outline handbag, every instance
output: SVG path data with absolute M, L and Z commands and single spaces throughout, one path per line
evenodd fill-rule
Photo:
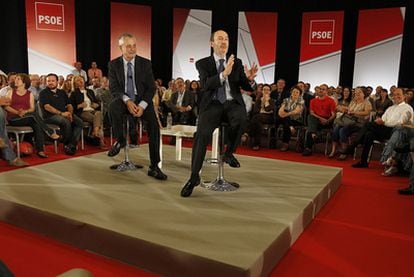
M 336 118 L 334 123 L 339 126 L 349 126 L 358 125 L 359 127 L 360 123 L 358 122 L 358 118 L 357 118 L 354 116 L 349 115 L 350 114 L 344 114 L 338 118 Z

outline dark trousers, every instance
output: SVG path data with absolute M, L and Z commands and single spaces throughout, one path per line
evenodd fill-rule
M 384 125 L 379 125 L 374 122 L 369 122 L 364 125 L 358 133 L 354 143 L 349 148 L 353 149 L 359 144 L 363 144 L 363 149 L 361 155 L 361 162 L 366 163 L 368 162 L 368 158 L 369 152 L 374 140 L 380 140 L 389 139 L 392 133 L 393 127 L 388 127 Z
M 290 127 L 293 126 L 293 127 L 298 126 L 303 126 L 303 124 L 302 122 L 291 119 L 289 116 L 287 117 L 282 118 L 278 116 L 276 119 L 275 124 L 275 130 L 277 131 L 278 128 L 281 123 L 283 128 L 282 142 L 285 143 L 289 143 L 289 142 L 291 138 L 291 131 Z
M 312 136 L 312 134 L 314 134 L 323 129 L 328 129 L 332 128 L 332 123 L 325 125 L 321 124 L 320 120 L 316 117 L 310 114 L 308 117 L 308 127 L 306 132 L 305 147 L 305 148 L 312 149 L 313 143 L 314 145 L 314 140 Z
M 72 145 L 76 146 L 79 139 L 82 131 L 83 129 L 83 121 L 79 117 L 74 114 L 73 113 L 73 118 L 72 122 L 66 118 L 60 115 L 54 115 L 44 120 L 45 123 L 50 124 L 58 125 L 60 128 L 61 135 L 63 136 L 63 141 L 64 145 Z
M 160 144 L 160 132 L 159 127 L 154 109 L 152 103 L 144 110 L 144 112 L 141 119 L 146 122 L 147 129 L 149 136 L 149 148 L 150 162 L 152 167 L 157 166 L 160 161 L 160 156 L 159 152 Z M 121 98 L 115 98 L 111 103 L 109 108 L 109 112 L 114 135 L 118 142 L 125 145 L 126 139 L 124 133 L 124 125 L 126 118 L 126 116 L 130 114 L 126 105 Z
M 229 126 L 226 135 L 228 135 L 227 143 L 226 154 L 231 154 L 235 152 L 240 142 L 240 139 L 246 123 L 247 119 L 245 107 L 234 101 L 227 101 L 223 104 L 217 101 L 212 101 L 205 110 L 200 111 L 198 124 L 192 149 L 191 178 L 196 178 L 198 176 L 205 158 L 207 146 L 211 140 L 213 131 L 219 126 L 222 121 L 228 122 Z
M 274 124 L 274 118 L 273 113 L 268 114 L 264 113 L 258 113 L 253 116 L 250 122 L 250 128 L 249 126 L 250 134 L 253 139 L 253 146 L 259 146 L 260 144 L 263 127 L 263 124 Z
M 33 129 L 34 133 L 35 145 L 35 149 L 38 151 L 43 151 L 44 149 L 44 143 L 45 139 L 44 136 L 44 132 L 49 133 L 47 134 L 52 134 L 53 132 L 43 121 L 37 113 L 31 113 L 29 114 L 28 114 L 23 117 L 17 117 L 9 120 L 9 125 L 14 126 L 29 126 Z

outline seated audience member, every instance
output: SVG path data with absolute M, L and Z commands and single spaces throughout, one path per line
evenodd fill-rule
M 393 103 L 391 99 L 390 99 L 388 95 L 388 91 L 385 89 L 381 89 L 379 97 L 374 103 L 376 113 L 375 117 L 381 117 L 387 109 L 388 108 L 393 105 Z
M 4 87 L 8 86 L 7 75 L 4 75 L 0 74 L 0 89 L 4 88 Z
M 305 93 L 302 93 L 302 97 L 304 101 L 304 112 L 305 110 L 304 119 L 304 125 L 307 125 L 307 119 L 309 115 L 310 107 L 310 101 L 315 98 L 315 95 L 318 95 L 319 87 L 320 86 L 316 86 L 315 89 L 315 93 L 313 94 L 309 92 Z M 297 86 L 302 89 L 306 89 L 306 84 L 305 84 L 302 82 L 298 82 Z
M 82 63 L 78 61 L 74 63 L 74 67 L 75 67 L 72 71 L 73 76 L 79 76 L 79 75 L 83 77 L 85 79 L 83 80 L 88 80 L 88 78 L 87 74 L 82 68 Z
M 384 172 L 381 174 L 384 176 L 392 176 L 396 174 L 401 171 L 410 171 L 413 163 L 410 154 L 408 150 L 403 152 L 399 151 L 398 153 L 395 149 L 401 149 L 408 145 L 408 137 L 410 130 L 413 126 L 409 125 L 404 125 L 410 127 L 403 127 L 398 126 L 393 129 L 391 136 L 385 145 L 382 152 L 380 160 L 381 163 L 384 167 Z
M 406 103 L 408 103 L 414 110 L 414 89 L 408 89 L 405 91 L 406 99 Z
M 13 150 L 13 146 L 8 137 L 7 131 L 6 128 L 6 113 L 2 107 L 10 104 L 10 98 L 0 96 L 0 150 L 3 158 L 7 161 L 9 165 L 18 166 L 16 167 L 28 166 L 28 163 L 25 162 L 17 157 L 15 152 Z
M 404 129 L 406 129 L 408 143 L 406 149 L 410 152 L 411 160 L 414 160 L 414 127 L 411 123 L 411 125 L 407 125 Z M 411 166 L 409 180 L 409 184 L 407 188 L 403 188 L 398 190 L 398 193 L 404 195 L 414 195 L 414 166 Z
M 307 123 L 308 124 L 308 128 L 306 132 L 305 148 L 302 154 L 304 156 L 308 156 L 312 155 L 312 148 L 314 143 L 317 136 L 317 132 L 323 129 L 331 128 L 334 120 L 336 116 L 336 103 L 332 98 L 328 96 L 328 87 L 325 83 L 319 86 L 319 90 L 316 98 L 312 99 L 310 102 L 310 112 Z
M 277 111 L 280 107 L 284 99 L 289 97 L 290 96 L 289 91 L 290 90 L 286 89 L 286 83 L 284 79 L 278 79 L 276 83 L 276 90 L 273 90 L 270 95 L 270 97 L 274 100 L 276 109 Z
M 15 88 L 14 85 L 14 81 L 17 74 L 16 72 L 9 72 L 7 79 L 7 81 L 8 85 L 3 87 L 4 88 L 0 89 L 0 97 L 2 97 L 7 96 L 8 92 Z
M 96 94 L 97 90 L 101 87 L 101 78 L 97 77 L 95 77 L 89 80 L 92 80 L 90 81 L 91 85 L 89 86 L 86 87 L 91 90 Z
M 370 101 L 366 97 L 365 99 L 364 88 L 358 86 L 355 90 L 355 95 L 351 102 L 348 106 L 337 107 L 338 112 L 336 118 L 334 122 L 334 128 L 332 134 L 332 148 L 331 152 L 328 157 L 333 158 L 337 154 L 336 149 L 339 142 L 342 152 L 347 148 L 348 144 L 349 137 L 354 133 L 359 131 L 362 127 L 362 126 L 368 122 L 372 108 Z M 346 159 L 346 154 L 342 154 L 337 158 L 340 160 Z M 344 117 L 348 117 L 350 120 L 343 120 Z
M 37 74 L 30 74 L 29 77 L 30 77 L 31 85 L 29 88 L 29 90 L 33 95 L 36 103 L 38 100 L 39 94 L 42 89 L 40 87 L 40 76 Z
M 289 143 L 292 133 L 295 132 L 295 126 L 303 126 L 303 116 L 304 102 L 302 98 L 302 91 L 298 86 L 294 86 L 290 91 L 290 97 L 284 99 L 278 111 L 278 115 L 276 117 L 275 129 L 277 130 L 281 123 L 283 127 L 283 135 L 282 140 L 283 144 L 280 150 L 283 152 L 289 150 Z
M 58 89 L 63 89 L 65 83 L 65 79 L 63 75 L 59 75 L 58 78 Z
M 18 73 L 15 79 L 15 87 L 17 88 L 10 91 L 7 97 L 10 98 L 10 104 L 4 108 L 8 111 L 7 117 L 10 126 L 30 126 L 34 132 L 34 136 L 35 148 L 39 157 L 44 158 L 48 157 L 44 151 L 44 132 L 53 139 L 58 139 L 59 137 L 53 130 L 46 125 L 41 118 L 35 111 L 35 104 L 34 95 L 28 90 L 31 82 L 28 74 Z
M 393 94 L 394 105 L 388 108 L 382 116 L 381 118 L 376 118 L 373 122 L 369 122 L 363 126 L 363 128 L 359 131 L 355 142 L 348 146 L 344 154 L 349 154 L 353 153 L 355 148 L 358 144 L 362 144 L 363 148 L 360 161 L 352 165 L 354 168 L 364 168 L 368 167 L 368 158 L 369 152 L 374 140 L 382 140 L 389 139 L 394 127 L 413 123 L 413 109 L 411 106 L 404 102 L 405 98 L 402 88 L 396 88 Z
M 99 80 L 103 77 L 102 72 L 102 70 L 97 67 L 97 63 L 94 61 L 91 62 L 91 66 L 88 70 L 87 74 L 91 85 L 93 85 L 92 79 L 93 80 L 94 78 L 98 78 Z
M 171 110 L 173 118 L 173 124 L 191 125 L 195 125 L 195 118 L 194 114 L 193 109 L 195 105 L 194 95 L 192 93 L 185 89 L 185 84 L 183 78 L 176 78 L 176 84 L 177 90 L 172 94 L 170 99 L 167 103 L 168 108 Z
M 76 152 L 76 146 L 83 128 L 83 122 L 77 115 L 73 114 L 73 107 L 67 95 L 64 91 L 57 89 L 58 75 L 51 73 L 47 75 L 47 88 L 41 91 L 39 98 L 40 106 L 44 112 L 44 119 L 45 123 L 58 125 L 60 128 L 61 134 L 63 138 L 64 148 L 65 153 L 69 155 L 74 155 Z
M 249 129 L 250 135 L 253 139 L 252 144 L 253 150 L 259 150 L 260 146 L 260 142 L 263 126 L 263 124 L 274 124 L 275 102 L 270 96 L 271 88 L 269 84 L 264 84 L 262 88 L 262 98 L 256 99 L 253 110 L 253 115 L 249 125 Z
M 99 140 L 100 148 L 106 150 L 108 149 L 104 141 L 102 119 L 102 114 L 100 110 L 100 105 L 93 91 L 85 88 L 85 81 L 82 76 L 75 76 L 73 80 L 74 80 L 74 87 L 75 89 L 71 96 L 71 102 L 74 108 L 74 113 L 84 121 L 90 123 L 92 126 L 92 136 Z
M 109 113 L 109 106 L 113 99 L 113 97 L 109 90 L 109 82 L 108 78 L 104 76 L 102 79 L 101 86 L 96 92 L 96 98 L 100 101 L 103 108 L 102 109 L 102 114 L 103 122 L 105 127 L 110 126 Z

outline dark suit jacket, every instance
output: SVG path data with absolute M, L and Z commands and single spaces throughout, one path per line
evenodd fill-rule
M 196 67 L 198 71 L 201 84 L 201 90 L 198 96 L 199 111 L 201 112 L 206 109 L 210 102 L 212 101 L 217 89 L 222 85 L 220 81 L 219 75 L 217 71 L 216 63 L 213 55 L 199 60 L 196 63 Z M 235 59 L 233 67 L 231 74 L 228 76 L 228 80 L 230 87 L 230 92 L 233 98 L 241 105 L 245 105 L 240 91 L 240 87 L 247 91 L 254 91 L 250 84 L 250 82 L 247 78 L 244 72 L 244 68 L 240 59 L 236 58 Z
M 155 85 L 153 76 L 152 71 L 152 66 L 150 61 L 137 55 L 135 57 L 134 74 L 135 72 L 135 83 L 137 91 L 138 97 L 147 102 L 149 106 L 153 104 L 152 100 L 154 96 L 155 92 Z M 121 98 L 126 95 L 125 90 L 125 74 L 124 70 L 123 57 L 121 56 L 109 62 L 108 68 L 109 70 L 109 89 L 112 95 L 116 98 Z
M 77 108 L 80 103 L 84 102 L 84 98 L 83 94 L 79 89 L 75 89 L 75 90 L 71 95 L 70 99 L 74 109 L 74 113 L 79 116 L 80 116 L 81 112 L 82 114 L 83 108 L 77 109 L 79 108 Z M 96 103 L 99 104 L 99 101 L 97 100 L 93 91 L 89 89 L 86 89 L 87 93 L 86 93 L 88 98 L 90 99 L 92 103 Z M 98 110 L 100 109 L 99 107 L 94 110 Z
M 182 106 L 184 107 L 191 106 L 192 109 L 194 109 L 195 105 L 195 101 L 194 96 L 191 92 L 185 90 L 182 102 Z M 167 105 L 174 113 L 177 112 L 177 106 L 176 108 L 179 93 L 178 92 L 174 92 L 171 96 L 170 100 L 167 103 Z

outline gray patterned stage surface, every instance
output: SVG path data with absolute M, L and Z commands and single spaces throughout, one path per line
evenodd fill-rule
M 342 176 L 341 168 L 327 167 L 246 156 L 238 156 L 242 166 L 238 169 L 225 167 L 226 178 L 239 183 L 241 188 L 232 192 L 216 192 L 197 187 L 190 198 L 181 198 L 179 193 L 189 174 L 191 149 L 183 149 L 183 161 L 175 161 L 175 147 L 164 146 L 163 170 L 168 176 L 168 181 L 158 181 L 146 175 L 148 162 L 148 145 L 130 151 L 131 160 L 145 165 L 145 169 L 129 172 L 115 172 L 110 170 L 109 166 L 120 161 L 122 153 L 115 159 L 108 158 L 104 152 L 12 171 L 0 174 L 0 219 L 7 222 L 122 261 L 159 274 L 170 276 L 266 276 L 340 185 Z M 206 165 L 201 173 L 204 180 L 214 179 L 216 175 L 216 166 Z

